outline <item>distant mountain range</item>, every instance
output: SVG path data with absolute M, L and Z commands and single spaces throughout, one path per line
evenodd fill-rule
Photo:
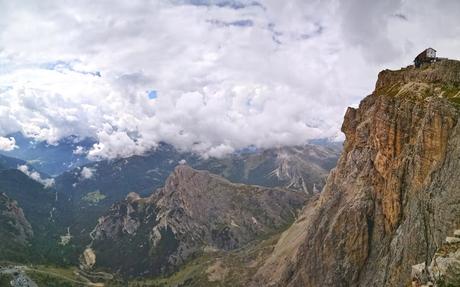
M 44 173 L 54 176 L 58 175 L 66 171 L 90 162 L 87 158 L 85 154 L 77 154 L 73 151 L 76 151 L 78 146 L 82 147 L 84 149 L 88 149 L 94 144 L 94 140 L 88 139 L 80 140 L 75 137 L 69 137 L 64 139 L 52 146 L 44 141 L 35 141 L 34 139 L 26 137 L 20 133 L 15 133 L 7 136 L 9 137 L 14 137 L 18 148 L 8 151 L 0 151 L 0 154 L 11 157 L 23 160 L 36 169 Z
M 236 183 L 254 184 L 269 187 L 282 187 L 308 194 L 313 194 L 318 192 L 322 189 L 329 170 L 334 166 L 339 154 L 339 150 L 335 144 L 330 147 L 311 145 L 271 149 L 253 152 L 235 154 L 220 159 L 214 158 L 204 159 L 194 154 L 179 152 L 173 146 L 166 144 L 161 144 L 158 148 L 143 156 L 135 156 L 122 159 L 93 162 L 65 173 L 55 178 L 55 187 L 61 197 L 71 202 L 75 211 L 75 217 L 69 225 L 72 231 L 81 241 L 86 243 L 89 239 L 89 233 L 96 223 L 97 219 L 114 203 L 125 198 L 130 192 L 135 192 L 142 196 L 148 196 L 164 185 L 165 181 L 177 165 L 184 163 L 197 169 L 206 170 L 224 177 Z
M 118 243 L 118 234 L 106 235 L 107 228 L 100 221 L 128 208 L 140 209 L 133 214 L 120 213 L 119 217 L 128 216 L 143 226 L 157 227 L 165 233 L 182 228 L 183 236 L 193 231 L 175 222 L 169 211 L 182 212 L 186 206 L 161 205 L 166 198 L 159 193 L 176 194 L 167 184 L 178 178 L 183 189 L 192 188 L 193 181 L 182 179 L 181 174 L 195 174 L 202 178 L 201 187 L 196 195 L 202 198 L 204 204 L 208 201 L 208 216 L 218 216 L 207 224 L 204 218 L 200 221 L 189 214 L 189 223 L 202 225 L 207 235 L 198 240 L 195 235 L 186 243 L 182 237 L 175 239 L 182 248 L 165 253 L 166 258 L 187 258 L 182 252 L 187 244 L 190 254 L 198 254 L 208 244 L 233 249 L 257 238 L 284 228 L 295 218 L 295 214 L 305 199 L 321 191 L 330 169 L 334 166 L 339 154 L 340 146 L 335 143 L 276 148 L 263 150 L 252 149 L 236 153 L 223 158 L 202 158 L 195 154 L 179 151 L 170 145 L 162 143 L 154 150 L 142 156 L 134 156 L 127 158 L 94 162 L 79 159 L 73 155 L 73 149 L 81 143 L 65 141 L 56 146 L 50 146 L 43 143 L 25 143 L 24 139 L 19 141 L 22 151 L 18 153 L 23 159 L 0 155 L 0 209 L 0 222 L 4 227 L 0 232 L 0 238 L 6 239 L 0 243 L 0 248 L 9 252 L 0 254 L 0 259 L 21 262 L 50 263 L 64 266 L 68 264 L 77 265 L 87 245 L 93 246 L 98 259 L 97 266 L 105 266 L 131 274 L 130 267 L 106 265 L 104 246 L 108 240 L 114 240 L 114 246 L 121 246 L 132 239 L 130 234 L 122 236 L 123 240 Z M 158 269 L 151 274 L 160 274 L 164 269 L 173 270 L 181 264 L 159 264 L 151 261 Z M 51 172 L 60 172 L 51 186 L 44 186 L 43 179 L 51 179 L 43 170 Z M 161 214 L 168 217 L 168 228 L 163 229 L 156 220 L 150 218 Z M 234 224 L 242 227 L 243 221 L 249 232 L 234 230 Z M 236 190 L 240 190 L 240 198 L 229 205 L 227 201 L 237 195 Z M 189 212 L 200 212 L 201 202 Z M 215 193 L 218 186 L 222 193 L 219 198 Z M 142 227 L 143 234 L 148 237 L 149 230 Z M 166 252 L 158 245 L 155 252 Z M 148 265 L 141 265 L 135 270 L 140 271 Z M 237 219 L 238 214 L 252 214 Z M 70 169 L 68 162 L 73 162 L 74 168 Z M 234 212 L 234 220 L 227 216 Z M 222 207 L 213 206 L 221 201 Z M 207 244 L 202 244 L 200 240 L 207 240 Z M 140 241 L 147 238 L 136 236 Z M 247 204 L 239 206 L 245 199 Z

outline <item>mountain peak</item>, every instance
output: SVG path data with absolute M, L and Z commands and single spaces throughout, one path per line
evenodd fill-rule
M 188 165 L 184 164 L 180 164 L 175 167 L 173 173 L 169 176 L 175 178 L 176 178 L 180 180 L 185 180 L 187 181 L 191 179 L 194 175 L 199 174 L 209 174 L 209 172 L 205 171 L 200 171 L 193 168 Z
M 181 172 L 185 172 L 190 171 L 190 172 L 194 170 L 196 170 L 186 164 L 181 164 L 177 165 L 174 169 L 174 171 L 179 173 Z
M 165 186 L 147 200 L 140 200 L 136 194 L 131 194 L 127 200 L 114 205 L 106 216 L 102 217 L 93 232 L 94 238 L 93 245 L 97 259 L 96 266 L 117 266 L 124 272 L 139 272 L 158 273 L 168 267 L 181 265 L 190 257 L 202 251 L 207 247 L 218 250 L 233 250 L 262 236 L 281 229 L 293 221 L 297 212 L 304 204 L 306 197 L 304 193 L 285 190 L 238 184 L 234 184 L 223 178 L 205 171 L 196 170 L 186 165 L 178 165 L 166 181 Z M 158 254 L 147 259 L 134 270 L 122 256 L 122 250 L 128 250 L 142 254 Z M 112 250 L 107 254 L 106 245 L 123 247 L 118 251 Z M 130 245 L 132 241 L 146 242 L 141 246 Z

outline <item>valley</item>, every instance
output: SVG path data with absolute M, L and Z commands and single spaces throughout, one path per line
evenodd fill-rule
M 169 146 L 164 146 L 150 155 L 125 159 L 113 162 L 99 162 L 79 168 L 55 178 L 56 184 L 49 189 L 17 170 L 17 166 L 26 162 L 2 156 L 4 164 L 0 176 L 4 183 L 0 189 L 4 193 L 7 210 L 18 210 L 13 213 L 14 225 L 24 229 L 22 242 L 16 251 L 3 241 L 3 250 L 9 250 L 12 254 L 1 258 L 27 264 L 24 272 L 40 286 L 44 284 L 56 284 L 48 286 L 99 286 L 94 284 L 109 286 L 137 285 L 141 282 L 162 286 L 178 281 L 176 271 L 184 267 L 187 280 L 194 280 L 197 272 L 207 278 L 207 269 L 212 270 L 211 261 L 218 266 L 224 257 L 236 267 L 246 250 L 267 250 L 265 240 L 275 237 L 291 223 L 305 200 L 316 196 L 338 155 L 337 145 L 325 146 L 308 145 L 304 147 L 296 147 L 246 153 L 225 158 L 204 160 L 192 154 L 181 154 Z M 143 277 L 151 278 L 155 275 L 165 279 L 140 280 L 132 278 L 135 274 L 130 256 L 134 259 L 152 252 L 149 243 L 149 230 L 158 225 L 159 244 L 156 248 L 160 254 L 165 252 L 163 241 L 169 245 L 177 239 L 179 253 L 165 253 L 171 263 L 161 263 L 158 271 L 144 273 Z M 267 187 L 231 183 L 222 177 L 188 167 L 188 163 L 194 166 L 215 172 L 238 182 L 249 182 L 258 183 Z M 74 266 L 85 266 L 83 252 L 88 245 L 95 253 L 95 262 L 79 269 Z M 185 217 L 175 224 L 194 198 L 199 198 L 187 217 L 190 222 L 183 227 Z M 193 185 L 197 187 L 195 196 L 184 194 L 174 200 L 166 199 L 168 194 L 180 195 L 179 191 L 191 189 Z M 202 212 L 204 206 L 208 206 L 207 216 L 197 222 L 196 212 Z M 250 275 L 235 274 L 225 280 L 232 282 Z M 179 185 L 169 192 L 157 189 L 163 184 L 170 186 Z M 80 172 L 85 168 L 93 173 L 91 177 L 83 178 Z M 182 229 L 182 235 L 174 241 L 171 235 Z M 164 217 L 163 222 L 151 221 L 151 216 Z M 163 172 L 155 177 L 149 177 L 153 170 Z M 136 247 L 135 242 L 147 242 L 143 248 Z M 129 181 L 120 186 L 116 182 L 125 179 Z M 110 273 L 91 271 L 93 267 Z M 187 164 L 177 164 L 186 157 Z M 19 242 L 18 232 L 12 236 Z M 135 194 L 131 190 L 139 190 L 141 195 Z M 208 226 L 208 220 L 217 220 Z M 171 176 L 164 176 L 171 169 Z M 189 266 L 199 265 L 190 270 Z M 139 256 L 134 255 L 138 248 Z

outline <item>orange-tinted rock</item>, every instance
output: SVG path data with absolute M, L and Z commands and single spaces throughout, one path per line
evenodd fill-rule
M 423 69 L 406 68 L 400 71 L 384 71 L 379 74 L 375 92 L 362 101 L 358 109 L 349 108 L 346 113 L 342 129 L 346 136 L 344 148 L 336 169 L 331 172 L 324 189 L 317 202 L 304 209 L 302 220 L 291 227 L 302 231 L 297 234 L 300 239 L 287 248 L 285 244 L 291 244 L 286 235 L 282 236 L 272 256 L 260 270 L 252 283 L 256 286 L 407 286 L 411 279 L 411 266 L 422 261 L 428 262 L 448 231 L 460 224 L 460 185 L 456 184 L 460 176 L 460 137 L 459 112 L 451 98 L 444 97 L 442 92 L 445 86 L 460 90 L 460 64 L 456 61 L 444 61 Z M 293 232 L 287 229 L 286 234 Z

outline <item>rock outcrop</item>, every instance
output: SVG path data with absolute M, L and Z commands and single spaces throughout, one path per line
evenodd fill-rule
M 16 202 L 12 200 L 4 193 L 0 193 L 0 258 L 4 260 L 7 259 L 11 260 L 20 258 L 17 254 L 25 253 L 24 251 L 29 243 L 33 235 L 33 231 L 31 225 L 25 217 L 23 211 Z
M 148 198 L 142 198 L 133 193 L 129 194 L 126 200 L 114 205 L 106 216 L 101 217 L 97 226 L 91 234 L 93 239 L 91 247 L 94 251 L 96 258 L 96 267 L 109 267 L 126 275 L 153 274 L 164 273 L 174 269 L 195 255 L 211 250 L 234 250 L 261 236 L 265 236 L 284 228 L 294 221 L 297 212 L 304 204 L 306 197 L 304 193 L 239 184 L 234 184 L 223 178 L 205 171 L 195 170 L 185 165 L 179 165 L 166 181 L 165 186 Z
M 7 224 L 1 229 L 3 230 L 12 232 L 15 236 L 11 240 L 15 241 L 21 244 L 26 244 L 28 239 L 30 239 L 33 235 L 32 227 L 25 217 L 23 211 L 17 204 L 17 202 L 13 201 L 5 194 L 1 192 L 0 197 L 0 208 L 2 219 L 2 223 Z
M 254 278 L 252 286 L 408 286 L 411 280 L 411 266 L 420 262 L 429 263 L 449 231 L 460 225 L 460 187 L 457 182 L 460 177 L 460 129 L 458 104 L 460 97 L 460 62 L 447 60 L 420 69 L 408 68 L 397 71 L 384 70 L 379 75 L 375 91 L 361 102 L 358 109 L 349 108 L 346 113 L 342 129 L 346 136 L 343 152 L 336 168 L 332 171 L 318 200 L 307 205 L 299 219 L 281 237 L 272 255 Z
M 429 265 L 422 263 L 412 266 L 412 286 L 415 287 L 432 286 L 436 287 L 453 286 L 460 286 L 460 230 L 456 230 L 453 236 L 447 237 L 444 243 L 435 253 Z

